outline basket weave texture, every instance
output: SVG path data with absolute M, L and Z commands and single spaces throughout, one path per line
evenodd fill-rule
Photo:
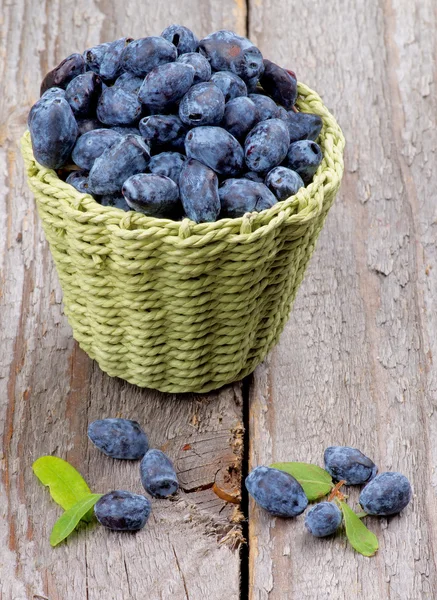
M 260 213 L 250 213 L 240 218 L 197 224 L 187 219 L 177 222 L 101 206 L 91 196 L 80 193 L 60 179 L 54 171 L 43 167 L 34 160 L 28 131 L 22 137 L 22 152 L 26 164 L 29 185 L 34 194 L 62 287 L 64 307 L 75 338 L 88 355 L 97 361 L 103 371 L 140 386 L 168 392 L 205 392 L 240 379 L 252 372 L 276 343 L 284 326 L 318 236 L 342 179 L 344 138 L 338 125 L 317 94 L 304 85 L 299 83 L 298 110 L 319 114 L 324 121 L 320 141 L 324 157 L 312 183 L 292 197 Z

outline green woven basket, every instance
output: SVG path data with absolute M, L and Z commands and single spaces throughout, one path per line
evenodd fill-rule
M 187 219 L 177 222 L 101 206 L 89 195 L 79 193 L 71 186 L 60 180 L 54 171 L 43 167 L 34 160 L 28 131 L 22 137 L 22 152 L 26 164 L 29 185 L 34 194 L 63 290 L 65 311 L 81 348 L 97 361 L 103 371 L 138 385 L 168 392 L 205 392 L 240 379 L 252 372 L 275 344 L 288 318 L 289 312 L 328 211 L 332 204 L 342 179 L 344 138 L 338 125 L 317 94 L 300 83 L 297 107 L 302 111 L 319 114 L 324 121 L 320 141 L 324 157 L 312 183 L 292 197 L 260 213 L 250 213 L 240 218 L 197 224 Z

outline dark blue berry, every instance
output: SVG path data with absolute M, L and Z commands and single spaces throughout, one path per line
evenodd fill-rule
M 48 101 L 56 98 L 60 98 L 64 99 L 66 94 L 65 90 L 57 87 L 52 87 L 45 91 L 39 99 L 31 108 L 28 115 L 28 124 L 29 126 L 33 115 L 42 105 Z
M 149 517 L 151 510 L 151 503 L 146 497 L 122 490 L 117 490 L 108 493 L 101 497 L 94 506 L 94 512 L 96 517 L 100 524 L 112 530 L 119 531 L 136 531 L 142 529 L 145 525 Z
M 200 54 L 196 52 L 191 52 L 189 53 L 185 53 L 178 57 L 177 62 L 190 65 L 195 71 L 193 83 L 196 84 L 201 82 L 205 82 L 210 80 L 211 76 L 211 67 L 208 61 L 205 57 Z
M 360 452 L 358 449 L 346 446 L 331 446 L 326 449 L 324 453 L 324 460 L 325 470 L 337 481 L 344 480 L 347 485 L 352 485 L 363 484 L 371 480 L 377 474 L 377 468 L 373 461 Z
M 136 76 L 128 72 L 124 72 L 117 78 L 112 87 L 120 87 L 125 91 L 137 95 L 141 86 L 143 82 L 144 78 Z
M 179 111 L 179 118 L 186 124 L 192 127 L 219 124 L 223 118 L 225 106 L 225 100 L 222 92 L 216 85 L 210 82 L 205 82 L 194 85 L 185 95 L 180 102 Z
M 132 43 L 133 43 L 132 38 L 123 37 L 110 43 L 103 56 L 100 63 L 99 75 L 106 81 L 112 81 L 118 77 L 123 71 L 122 56 L 126 48 Z
M 189 158 L 193 158 L 205 164 L 219 174 L 232 176 L 240 173 L 243 167 L 244 159 L 243 149 L 237 140 L 228 132 L 224 129 L 219 127 L 197 127 L 191 130 L 186 136 L 185 141 L 186 154 Z
M 177 62 L 173 62 L 156 67 L 147 74 L 139 91 L 138 97 L 142 104 L 152 111 L 164 111 L 179 101 L 188 91 L 192 87 L 195 72 L 192 66 Z
M 264 183 L 264 177 L 257 173 L 253 171 L 249 171 L 243 174 L 244 179 L 245 178 L 255 182 Z
M 176 115 L 153 115 L 144 118 L 140 121 L 139 126 L 140 133 L 150 146 L 153 152 L 165 148 L 170 148 L 184 151 L 184 144 L 187 128 Z
M 83 169 L 71 172 L 69 176 L 66 178 L 66 182 L 74 187 L 78 191 L 82 193 L 89 193 L 88 176 L 88 172 Z
M 177 50 L 175 46 L 162 37 L 156 37 L 152 36 L 135 40 L 124 49 L 122 57 L 123 68 L 137 76 L 144 77 L 155 68 L 161 65 L 175 61 L 177 57 Z
M 265 183 L 270 190 L 271 190 L 278 200 L 282 201 L 296 194 L 299 189 L 305 185 L 299 174 L 285 167 L 279 166 L 271 170 L 266 176 Z
M 273 100 L 267 96 L 260 94 L 256 93 L 250 93 L 249 97 L 254 103 L 258 111 L 257 120 L 262 121 L 273 118 L 279 118 L 279 108 Z
M 177 184 L 168 177 L 156 174 L 141 173 L 130 177 L 123 183 L 122 193 L 128 204 L 132 209 L 150 216 L 160 218 L 172 218 L 177 219 L 181 213 L 181 205 L 179 199 L 179 190 Z
M 378 475 L 369 483 L 365 487 L 361 492 L 359 499 L 360 504 L 365 512 L 372 515 L 382 516 L 386 516 L 399 513 L 407 506 L 411 499 L 412 495 L 411 485 L 405 476 L 397 472 L 385 472 Z
M 131 176 L 145 171 L 150 159 L 150 152 L 149 148 L 141 137 L 130 134 L 128 134 L 108 148 L 96 159 L 89 175 L 89 183 L 92 194 L 103 195 L 120 193 L 123 183 Z
M 228 101 L 225 106 L 224 116 L 221 125 L 225 129 L 241 142 L 244 142 L 245 137 L 257 122 L 257 109 L 253 101 L 249 98 L 244 96 Z
M 162 37 L 173 44 L 177 49 L 178 55 L 182 55 L 188 53 L 196 52 L 198 47 L 198 39 L 191 30 L 181 25 L 173 24 L 165 29 L 161 34 Z
M 110 129 L 95 129 L 84 134 L 78 139 L 72 153 L 72 158 L 75 164 L 82 168 L 89 171 L 92 167 L 96 158 L 98 158 L 104 151 L 121 138 L 120 134 Z
M 100 66 L 106 52 L 110 48 L 110 43 L 102 43 L 87 50 L 83 53 L 83 57 L 86 63 L 87 69 L 93 71 L 98 74 L 100 74 Z
M 157 449 L 152 449 L 147 452 L 141 462 L 140 469 L 140 475 L 142 483 L 146 491 L 155 498 L 163 499 L 175 494 L 179 486 L 176 474 L 172 463 L 168 457 L 161 451 Z
M 322 129 L 323 122 L 320 116 L 314 114 L 290 111 L 287 113 L 288 117 L 287 123 L 290 135 L 290 143 L 297 141 L 306 139 L 316 141 Z
M 193 159 L 188 159 L 185 162 L 181 171 L 179 182 L 180 194 L 183 207 L 186 214 L 190 219 L 198 223 L 203 222 L 212 222 L 216 220 L 220 210 L 220 201 L 218 191 L 218 178 L 214 171 L 198 161 Z
M 213 69 L 217 71 L 230 71 L 236 74 L 245 81 L 247 81 L 255 77 L 259 77 L 264 68 L 262 54 L 247 38 L 242 37 L 231 31 L 225 30 L 221 30 L 211 34 L 204 38 L 199 42 L 199 51 L 208 58 Z
M 103 123 L 109 125 L 132 125 L 140 118 L 142 109 L 141 105 L 136 95 L 129 93 L 118 87 L 109 87 L 102 92 L 97 107 L 97 117 Z
M 297 172 L 302 178 L 305 184 L 308 184 L 312 179 L 322 161 L 323 156 L 320 146 L 312 140 L 302 140 L 292 143 L 289 147 L 287 154 L 284 161 L 284 165 Z
M 239 179 L 227 179 L 219 189 L 219 194 L 221 205 L 221 217 L 235 218 L 243 216 L 245 213 L 254 211 L 258 212 L 272 207 L 277 201 L 275 197 L 263 183 L 256 182 L 245 178 Z
M 44 101 L 34 110 L 30 119 L 29 126 L 34 156 L 37 161 L 44 166 L 53 169 L 58 169 L 67 163 L 77 138 L 78 134 L 78 128 L 71 107 L 64 98 L 54 97 Z
M 220 88 L 225 98 L 226 103 L 235 98 L 243 96 L 247 96 L 247 87 L 245 82 L 236 74 L 226 71 L 218 71 L 213 74 L 210 80 L 218 87 Z
M 334 534 L 342 522 L 342 513 L 338 506 L 332 502 L 323 501 L 309 509 L 305 516 L 305 525 L 308 531 L 315 537 L 324 537 Z
M 274 516 L 283 517 L 294 517 L 302 513 L 308 505 L 308 500 L 301 486 L 296 479 L 286 472 L 272 468 L 261 466 L 254 469 L 248 476 L 245 481 L 246 488 L 258 505 Z
M 143 457 L 148 449 L 148 439 L 138 422 L 131 420 L 120 418 L 108 418 L 97 420 L 89 424 L 88 431 L 88 436 L 92 443 L 100 450 L 109 457 L 117 459 L 137 460 Z
M 246 138 L 245 145 L 245 158 L 247 166 L 251 170 L 264 173 L 279 165 L 283 161 L 286 156 L 289 145 L 289 135 L 287 126 L 281 119 L 273 118 L 258 123 L 251 131 Z
M 152 157 L 148 167 L 151 173 L 168 177 L 174 181 L 178 186 L 181 171 L 185 161 L 186 157 L 177 152 L 163 152 Z
M 79 75 L 85 72 L 86 66 L 82 55 L 75 53 L 66 58 L 56 67 L 45 76 L 42 82 L 40 90 L 41 95 L 50 88 L 57 87 L 65 89 L 70 81 Z
M 264 90 L 270 95 L 273 100 L 287 109 L 291 109 L 295 103 L 297 98 L 297 80 L 291 76 L 289 72 L 267 59 L 264 59 L 264 71 L 260 78 L 260 82 Z
M 74 78 L 68 85 L 66 89 L 66 99 L 69 103 L 76 117 L 88 117 L 95 114 L 97 103 L 102 90 L 102 82 L 99 76 L 91 70 Z
M 89 119 L 77 119 L 78 135 L 80 136 L 90 131 L 104 127 L 104 126 L 99 120 L 95 118 Z

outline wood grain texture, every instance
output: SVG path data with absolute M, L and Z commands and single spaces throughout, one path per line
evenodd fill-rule
M 436 555 L 437 549 L 436 446 L 436 386 L 437 316 L 436 179 L 434 175 L 437 142 L 435 81 L 437 44 L 435 2 L 427 1 L 385 0 L 381 2 L 319 1 L 292 3 L 253 0 L 250 12 L 250 36 L 268 57 L 298 72 L 298 77 L 320 93 L 343 127 L 347 144 L 345 160 L 346 170 L 341 193 L 329 216 L 281 342 L 255 374 L 250 407 L 250 465 L 289 460 L 309 461 L 322 465 L 324 448 L 332 444 L 356 445 L 375 460 L 381 471 L 398 470 L 409 476 L 414 488 L 413 502 L 399 517 L 366 520 L 381 542 L 378 554 L 371 559 L 356 555 L 344 539 L 315 540 L 304 531 L 303 516 L 291 521 L 270 518 L 250 503 L 250 600 L 342 600 L 347 598 L 409 600 L 434 598 L 437 587 Z M 358 492 L 351 493 L 351 503 L 355 505 Z
M 104 600 L 165 600 L 170 598 L 193 600 L 239 597 L 239 544 L 241 536 L 237 506 L 224 502 L 211 489 L 215 482 L 221 489 L 238 496 L 241 458 L 241 392 L 239 384 L 205 396 L 172 396 L 139 389 L 104 375 L 75 345 L 61 306 L 61 291 L 24 176 L 18 141 L 25 128 L 28 109 L 38 96 L 40 81 L 45 73 L 72 52 L 125 35 L 158 35 L 167 24 L 180 21 L 194 29 L 201 36 L 220 27 L 232 27 L 244 34 L 246 5 L 238 1 L 169 3 L 165 2 L 55 0 L 35 3 L 28 0 L 1 3 L 0 76 L 3 85 L 0 100 L 0 335 L 0 600 Z M 70 461 L 83 474 L 95 492 L 123 488 L 141 492 L 137 463 L 126 463 L 105 458 L 86 440 L 87 423 L 96 418 L 119 415 L 139 420 L 149 433 L 151 444 L 165 449 L 175 462 L 180 478 L 182 491 L 174 501 L 153 501 L 153 514 L 146 529 L 136 535 L 120 535 L 92 526 L 72 536 L 66 543 L 53 550 L 49 545 L 50 529 L 61 512 L 32 474 L 31 463 L 42 454 L 55 454 Z

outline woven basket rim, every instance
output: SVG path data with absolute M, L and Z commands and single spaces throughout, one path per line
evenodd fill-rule
M 345 141 L 341 130 L 336 120 L 323 103 L 319 95 L 304 84 L 299 82 L 297 106 L 304 112 L 311 112 L 322 116 L 323 127 L 319 142 L 323 152 L 323 160 L 310 185 L 300 189 L 296 195 L 275 204 L 272 208 L 259 212 L 247 213 L 241 217 L 231 219 L 225 218 L 209 223 L 196 223 L 187 218 L 180 221 L 150 217 L 134 211 L 125 212 L 118 208 L 101 206 L 91 195 L 78 192 L 74 187 L 61 180 L 55 171 L 42 166 L 34 158 L 28 129 L 22 136 L 21 146 L 30 182 L 38 180 L 38 188 L 48 196 L 56 196 L 64 210 L 79 221 L 106 224 L 113 234 L 131 239 L 151 235 L 164 228 L 167 241 L 174 237 L 182 244 L 197 243 L 203 244 L 212 239 L 237 236 L 239 243 L 245 236 L 248 242 L 266 235 L 273 229 L 284 224 L 293 225 L 299 228 L 307 225 L 321 213 L 326 190 L 339 187 L 343 172 L 343 152 Z

